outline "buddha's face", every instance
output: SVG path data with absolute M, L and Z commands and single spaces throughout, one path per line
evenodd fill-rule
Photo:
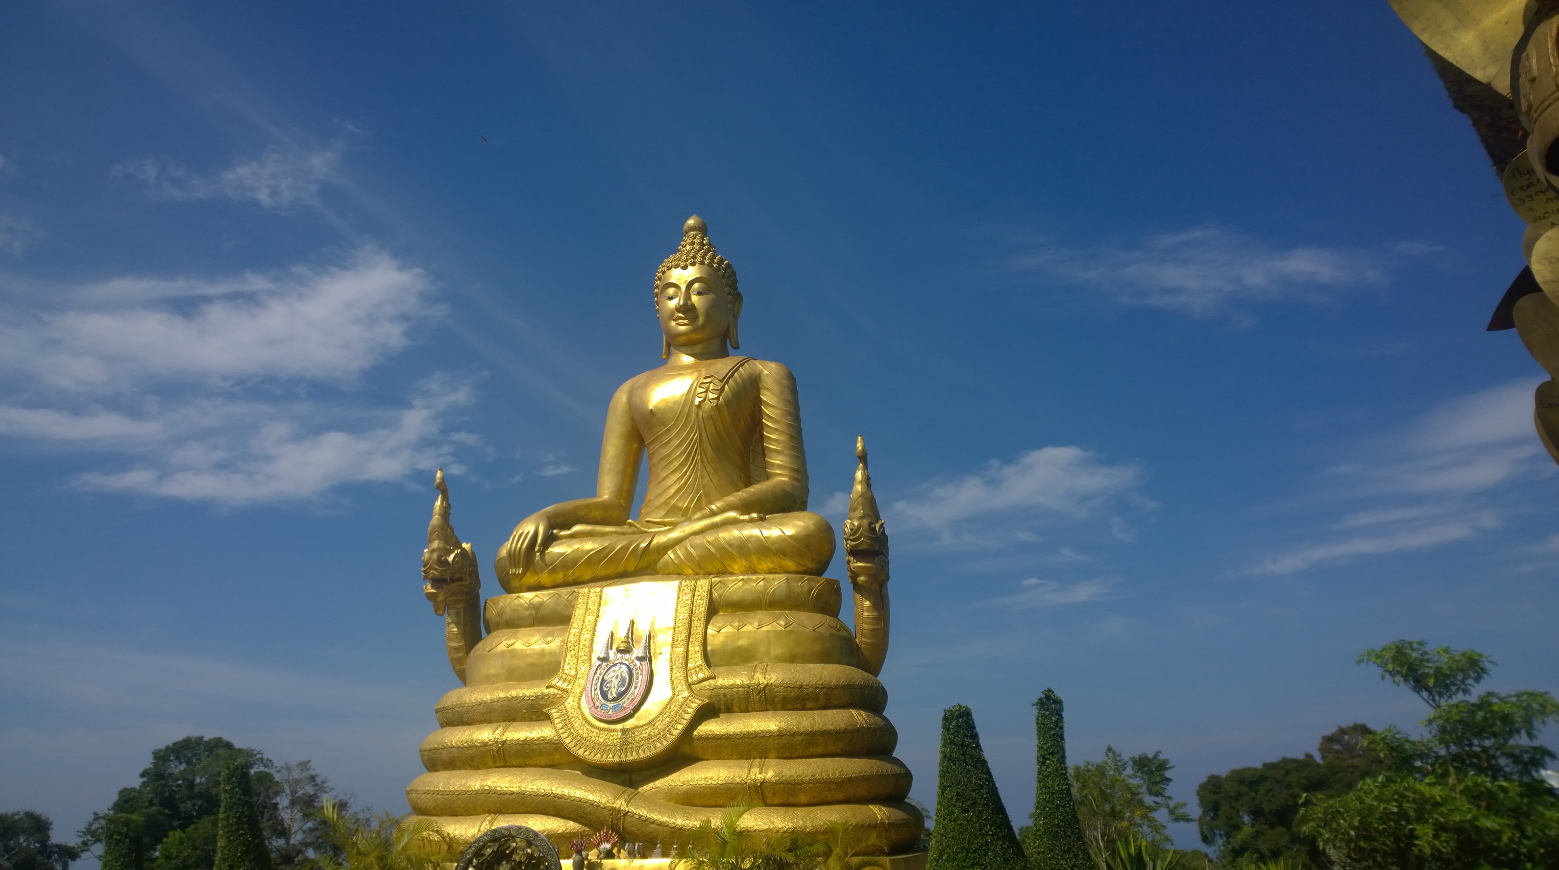
M 699 265 L 688 268 L 672 269 L 662 276 L 657 292 L 657 312 L 664 335 L 674 346 L 687 347 L 725 338 L 735 315 L 729 304 L 729 298 L 719 274 L 711 267 Z

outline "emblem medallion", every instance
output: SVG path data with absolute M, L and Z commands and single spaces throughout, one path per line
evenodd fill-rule
M 589 673 L 585 694 L 586 706 L 592 716 L 599 721 L 611 723 L 627 718 L 639 709 L 649 692 L 653 676 L 651 645 L 654 629 L 645 632 L 641 643 L 635 647 L 635 623 L 630 619 L 626 632 L 620 639 L 609 633 Z

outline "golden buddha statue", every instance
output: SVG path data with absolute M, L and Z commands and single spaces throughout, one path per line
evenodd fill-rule
M 735 355 L 742 302 L 733 266 L 711 245 L 704 222 L 695 215 L 685 223 L 682 242 L 654 275 L 664 365 L 631 379 L 616 391 L 608 407 L 595 497 L 554 504 L 523 520 L 497 555 L 495 569 L 506 594 L 481 602 L 475 556 L 454 534 L 443 473 L 423 561 L 426 595 L 445 618 L 449 662 L 464 683 L 436 706 L 441 727 L 421 747 L 427 772 L 407 788 L 414 813 L 435 820 L 457 846 L 498 825 L 525 824 L 560 844 L 607 827 L 631 841 L 675 843 L 735 801 L 752 804 L 741 825 L 772 833 L 823 833 L 831 822 L 846 822 L 876 837 L 889 852 L 901 852 L 921 835 L 922 816 L 906 802 L 912 775 L 891 753 L 898 735 L 883 716 L 887 693 L 877 678 L 888 645 L 887 539 L 871 490 L 863 442 L 845 530 L 846 568 L 855 594 L 856 632 L 840 623 L 841 584 L 821 576 L 835 553 L 834 531 L 823 517 L 807 511 L 808 482 L 795 379 L 784 365 Z M 629 517 L 642 457 L 650 462 L 646 497 L 636 520 Z

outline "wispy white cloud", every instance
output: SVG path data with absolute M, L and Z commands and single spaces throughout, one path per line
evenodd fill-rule
M 1523 380 L 1495 386 L 1447 401 L 1429 410 L 1406 430 L 1365 449 L 1360 459 L 1332 468 L 1329 477 L 1339 488 L 1333 498 L 1357 504 L 1314 540 L 1270 556 L 1248 569 L 1251 574 L 1282 575 L 1365 557 L 1425 549 L 1467 540 L 1502 525 L 1497 505 L 1489 496 L 1531 475 L 1552 473 L 1531 425 L 1533 380 Z
M 1396 523 L 1440 516 L 1455 510 L 1457 506 L 1451 503 L 1396 507 L 1384 507 L 1367 509 L 1348 514 L 1336 524 L 1338 528 L 1349 529 Z
M 208 281 L 126 278 L 82 288 L 80 306 L 53 312 L 9 310 L 0 331 L 0 362 L 52 388 L 81 391 L 113 390 L 159 378 L 216 382 L 247 378 L 294 378 L 346 382 L 408 344 L 411 325 L 440 312 L 430 298 L 433 284 L 425 273 L 377 249 L 363 248 L 342 265 L 325 268 L 296 268 L 280 274 L 225 277 Z
M 381 251 L 368 247 L 335 266 L 223 277 L 210 280 L 125 278 L 55 293 L 63 305 L 47 311 L 10 304 L 0 330 L 0 361 L 6 374 L 0 382 L 0 435 L 54 449 L 75 449 L 122 456 L 120 467 L 94 469 L 73 478 L 75 487 L 231 505 L 321 497 L 342 484 L 393 482 L 440 464 L 457 471 L 453 448 L 480 440 L 450 426 L 472 399 L 471 389 L 438 376 L 425 378 L 402 407 L 363 403 L 348 393 L 358 377 L 411 342 L 411 328 L 440 314 L 428 275 Z M 325 388 L 329 399 L 309 398 L 309 389 Z
M 813 509 L 828 518 L 844 517 L 848 510 L 849 493 L 843 490 L 835 490 L 825 498 L 821 504 Z
M 1283 247 L 1266 244 L 1250 237 L 1216 227 L 1200 227 L 1180 232 L 1154 235 L 1132 245 L 1110 244 L 1081 248 L 1042 244 L 1009 259 L 1005 265 L 1012 272 L 1033 274 L 1088 287 L 1120 303 L 1160 308 L 1198 317 L 1226 314 L 1241 302 L 1319 300 L 1343 289 L 1387 284 L 1386 262 L 1390 256 L 1411 256 L 1425 251 L 1401 247 L 1383 255 L 1335 247 L 1309 246 Z
M 457 472 L 461 467 L 452 457 L 451 444 L 460 433 L 445 432 L 450 411 L 470 404 L 473 396 L 468 388 L 448 389 L 436 380 L 422 388 L 408 407 L 365 414 L 379 423 L 352 429 L 311 426 L 306 422 L 311 415 L 294 408 L 283 419 L 274 419 L 276 408 L 267 409 L 274 418 L 267 422 L 256 421 L 257 428 L 232 427 L 167 446 L 171 449 L 147 456 L 133 468 L 115 472 L 88 472 L 74 480 L 82 489 L 142 494 L 229 505 L 318 497 L 343 484 L 397 482 L 416 470 L 430 471 L 441 464 Z
M 1110 529 L 1113 536 L 1119 540 L 1126 542 L 1130 542 L 1134 540 L 1136 536 L 1136 530 L 1129 524 L 1120 517 L 1112 517 L 1110 523 Z
M 44 234 L 31 220 L 11 214 L 0 212 L 0 250 L 18 256 L 42 238 Z M 0 153 L 0 180 L 14 172 L 14 164 L 6 159 L 4 155 Z
M 37 698 L 90 717 L 93 713 L 119 715 L 155 712 L 147 699 L 162 707 L 231 704 L 292 708 L 343 708 L 357 704 L 399 710 L 409 706 L 391 687 L 357 685 L 319 675 L 215 658 L 206 653 L 191 656 L 73 643 L 44 657 L 16 639 L 8 638 L 0 644 L 0 652 L 12 666 L 3 669 L 0 686 L 6 696 Z M 53 666 L 39 667 L 46 659 L 54 661 Z
M 1139 466 L 1131 463 L 1112 464 L 1077 446 L 1047 447 L 1026 452 L 1009 464 L 992 460 L 982 472 L 928 485 L 919 496 L 894 502 L 890 510 L 890 525 L 932 529 L 939 533 L 944 542 L 951 542 L 958 527 L 977 518 L 1057 516 L 1071 519 L 1086 516 L 1108 502 L 1140 486 L 1144 477 Z
M 284 212 L 298 205 L 318 205 L 321 186 L 332 178 L 344 148 L 338 143 L 322 148 L 269 146 L 258 158 L 241 161 L 219 173 L 208 175 L 195 174 L 172 160 L 147 157 L 115 166 L 113 174 L 141 180 L 154 197 L 171 200 L 225 199 L 252 202 L 269 210 Z
M 549 454 L 544 458 L 543 466 L 538 473 L 543 477 L 564 475 L 572 473 L 575 469 L 570 465 L 554 456 Z
M 996 606 L 1031 609 L 1086 602 L 1109 597 L 1114 583 L 1105 578 L 1098 578 L 1067 584 L 1052 580 L 1031 577 L 1021 582 L 1018 592 L 978 602 L 979 606 Z
M 1337 562 L 1361 556 L 1383 555 L 1398 552 L 1424 549 L 1473 537 L 1480 532 L 1499 527 L 1499 522 L 1491 511 L 1478 511 L 1467 517 L 1410 528 L 1390 534 L 1357 536 L 1331 542 L 1302 546 L 1266 560 L 1250 570 L 1252 574 L 1286 575 L 1325 563 Z
M 165 433 L 165 428 L 160 421 L 134 418 L 96 407 L 80 411 L 0 405 L 0 434 L 38 440 L 73 442 L 142 440 L 161 438 Z
M 43 231 L 34 225 L 30 220 L 7 214 L 0 213 L 0 249 L 15 256 L 19 256 L 43 237 Z

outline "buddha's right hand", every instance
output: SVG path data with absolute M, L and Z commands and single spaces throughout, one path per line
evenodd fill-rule
M 711 516 L 685 521 L 668 531 L 661 533 L 668 540 L 680 541 L 711 530 L 735 524 L 760 522 L 766 519 L 765 515 L 757 513 L 743 513 L 732 510 Z
M 519 576 L 524 574 L 545 550 L 552 533 L 551 523 L 544 513 L 537 513 L 521 522 L 516 528 L 501 552 L 510 576 Z

